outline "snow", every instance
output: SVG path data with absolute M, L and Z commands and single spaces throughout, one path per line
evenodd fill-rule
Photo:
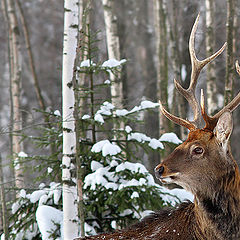
M 98 142 L 93 145 L 91 151 L 96 153 L 101 152 L 104 145 L 111 142 L 108 141 L 110 140 L 102 140 Z
M 141 143 L 144 143 L 146 141 L 151 141 L 151 138 L 142 133 L 140 133 L 134 132 L 136 133 L 132 133 L 128 135 L 128 140 L 135 140 Z
M 127 162 L 127 161 L 125 162 L 120 164 L 116 167 L 115 171 L 118 172 L 123 171 L 127 169 L 131 171 L 132 172 L 137 172 L 141 173 L 145 174 L 143 173 L 148 173 L 148 172 L 144 165 L 143 165 L 139 163 L 135 163 Z
M 38 233 L 38 228 L 36 223 L 34 223 L 34 224 L 30 226 L 32 227 L 27 229 L 23 232 L 24 231 L 18 232 L 17 231 L 17 230 L 13 228 L 11 231 L 11 235 L 12 233 L 14 237 L 14 239 L 15 240 L 30 240 L 35 239 L 35 238 Z M 1 240 L 5 240 L 5 237 L 3 233 L 1 236 Z M 13 238 L 7 238 L 9 239 L 13 239 Z
M 114 172 L 110 171 L 110 167 L 101 167 L 99 168 L 94 172 L 86 176 L 84 182 L 84 189 L 88 188 L 89 186 L 91 190 L 95 190 L 97 187 L 97 185 L 101 185 L 105 187 L 106 189 L 121 190 L 121 189 L 133 186 L 142 186 L 147 184 L 150 185 L 155 185 L 152 175 L 148 174 L 146 167 L 139 163 L 136 163 L 126 162 L 116 165 L 116 160 L 113 160 L 110 164 L 110 166 L 116 166 L 116 168 Z M 143 174 L 147 174 L 146 180 L 145 178 L 140 178 L 138 181 L 137 179 L 127 180 L 120 178 L 116 175 L 114 174 L 125 170 L 127 169 L 133 172 L 138 172 Z
M 38 207 L 36 213 L 36 218 L 38 225 L 40 231 L 42 236 L 42 240 L 50 240 L 54 238 L 50 237 L 51 233 L 55 231 L 57 227 L 56 224 L 60 225 L 61 227 L 61 231 L 62 233 L 63 217 L 63 212 L 50 206 L 43 205 Z
M 95 153 L 101 153 L 103 157 L 112 156 L 111 158 L 107 158 L 108 165 L 106 168 L 102 163 L 95 161 L 91 161 L 91 167 L 92 173 L 86 176 L 84 182 L 84 189 L 90 188 L 92 190 L 96 190 L 99 186 L 111 190 L 111 192 L 131 187 L 139 187 L 144 191 L 146 185 L 151 186 L 158 187 L 162 193 L 161 196 L 164 201 L 172 205 L 179 203 L 178 199 L 182 201 L 186 199 L 193 201 L 193 196 L 184 190 L 178 189 L 169 190 L 156 184 L 152 175 L 151 176 L 145 166 L 139 163 L 124 162 L 120 162 L 116 155 L 121 153 L 122 149 L 116 144 L 107 139 L 99 141 L 92 146 L 91 151 Z M 58 205 L 62 195 L 62 188 L 60 184 L 52 182 L 48 188 L 43 184 L 38 187 L 41 189 L 27 195 L 25 190 L 21 188 L 20 196 L 23 200 L 12 205 L 12 212 L 15 213 L 21 206 L 23 202 L 29 201 L 32 203 L 38 203 L 38 207 L 36 213 L 37 222 L 43 239 L 51 239 L 49 231 L 57 230 L 54 222 L 58 224 L 62 227 L 63 217 L 62 211 L 61 211 L 45 204 L 53 204 Z M 142 133 L 134 132 L 131 127 L 127 125 L 122 131 L 126 132 L 128 141 L 132 140 L 148 144 L 148 146 L 154 149 L 164 149 L 162 142 L 171 142 L 177 144 L 183 143 L 174 133 L 166 133 L 161 136 L 160 139 L 151 138 Z M 159 103 L 154 103 L 150 101 L 144 100 L 140 104 L 129 111 L 125 109 L 117 109 L 117 111 L 112 103 L 105 101 L 95 115 L 94 120 L 103 124 L 104 120 L 103 116 L 109 116 L 114 113 L 117 116 L 125 116 L 128 114 L 138 112 L 145 109 L 149 109 L 158 107 Z M 144 177 L 137 179 L 125 179 L 121 177 L 124 173 L 121 172 L 127 170 L 128 170 L 132 173 L 139 173 L 144 174 Z M 131 214 L 141 216 L 146 212 L 134 211 L 127 209 L 120 214 L 124 216 Z M 132 199 L 136 199 L 140 197 L 138 191 L 134 191 L 128 196 Z M 108 62 L 104 64 L 109 67 L 113 67 L 117 63 L 113 61 Z M 28 155 L 21 151 L 18 155 L 20 157 L 27 157 Z M 87 119 L 92 118 L 87 114 L 82 117 L 82 119 Z M 47 168 L 48 173 L 52 173 L 52 167 Z M 80 63 L 86 66 L 91 63 L 85 62 Z M 90 232 L 92 231 L 92 227 L 88 226 Z M 58 112 L 53 113 L 58 116 L 60 116 Z M 117 224 L 112 222 L 113 226 Z
M 59 204 L 59 201 L 61 197 L 62 192 L 61 194 L 61 189 L 54 189 L 53 192 L 53 196 L 54 204 L 57 205 Z
M 18 153 L 18 157 L 21 157 L 24 158 L 29 156 L 24 152 L 22 151 Z
M 100 110 L 97 111 L 97 114 L 100 114 L 108 116 L 112 115 L 112 112 L 102 106 Z
M 105 156 L 109 155 L 111 156 L 116 155 L 121 152 L 121 148 L 117 145 L 110 143 L 110 141 L 108 140 L 102 140 L 93 145 L 91 150 L 92 152 L 96 152 L 97 153 L 102 151 L 102 154 L 105 158 Z
M 105 167 L 97 169 L 94 173 L 90 174 L 89 174 L 85 177 L 84 184 L 84 189 L 86 189 L 89 185 L 91 190 L 95 190 L 98 183 L 99 184 L 104 186 L 108 184 L 108 182 L 106 178 L 103 176 L 109 176 L 108 169 Z
M 138 192 L 133 192 L 130 198 L 132 199 L 135 198 L 139 198 L 139 196 Z
M 183 142 L 177 137 L 175 133 L 166 133 L 161 136 L 159 140 L 154 138 L 151 138 L 142 133 L 134 132 L 129 133 L 127 139 L 128 141 L 132 140 L 136 140 L 140 143 L 150 142 L 148 144 L 151 148 L 155 149 L 160 148 L 160 149 L 164 149 L 162 142 L 170 142 L 175 144 L 179 144 Z
M 102 150 L 102 154 L 104 157 L 108 155 L 112 156 L 115 155 L 116 155 L 121 152 L 121 148 L 117 145 L 115 145 L 109 142 L 110 143 L 106 143 L 103 147 Z
M 97 114 L 94 116 L 94 120 L 102 124 L 104 123 L 104 120 L 101 114 L 97 113 L 99 114 Z
M 183 64 L 181 70 L 181 77 L 183 81 L 185 81 L 187 74 L 186 69 L 186 65 Z
M 104 106 L 102 106 L 101 105 L 100 110 L 98 110 L 96 114 L 100 114 L 108 116 L 112 115 L 112 113 L 109 109 Z
M 21 206 L 19 202 L 14 202 L 16 203 L 13 203 L 11 208 L 12 212 L 12 214 L 15 214 Z
M 104 120 L 102 116 L 100 115 L 104 115 L 108 116 L 112 115 L 112 110 L 116 107 L 111 103 L 110 103 L 107 101 L 105 101 L 100 107 L 100 109 L 96 112 L 95 117 L 95 121 L 99 121 L 100 123 L 104 123 Z
M 107 189 L 111 189 L 115 191 L 118 190 L 118 185 L 115 183 L 110 183 L 112 182 L 108 183 L 105 185 L 106 190 Z
M 31 203 L 35 203 L 39 200 L 42 195 L 45 195 L 46 191 L 44 190 L 36 190 L 38 191 L 35 191 L 31 194 L 30 199 Z
M 154 149 L 161 148 L 159 149 L 164 149 L 164 147 L 162 143 L 158 140 L 154 138 L 152 139 L 151 139 L 148 145 L 152 148 Z
M 130 110 L 129 113 L 132 113 L 137 112 L 141 110 L 141 107 L 139 106 L 134 106 L 136 107 L 132 107 L 134 108 Z
M 103 104 L 103 106 L 104 106 L 109 110 L 111 110 L 115 108 L 115 106 L 111 103 L 110 103 L 107 101 L 106 100 Z
M 221 94 L 217 94 L 217 104 L 218 108 L 222 108 L 224 105 L 224 96 Z
M 87 67 L 94 66 L 97 65 L 88 59 L 86 60 L 85 60 L 80 63 L 80 67 Z
M 102 164 L 98 162 L 93 160 L 91 163 L 91 169 L 93 172 L 102 167 L 104 166 Z
M 26 194 L 26 191 L 23 189 L 21 189 L 19 194 L 20 198 L 20 200 L 12 204 L 12 213 L 14 214 L 20 208 L 22 204 L 26 204 L 27 201 L 30 201 L 32 203 L 38 203 L 39 206 L 46 204 L 49 200 L 53 199 L 53 203 L 56 205 L 58 205 L 62 195 L 62 188 L 60 183 L 51 182 L 50 185 L 50 189 L 49 187 L 45 187 L 45 184 L 40 184 L 39 186 L 40 190 L 37 190 L 35 191 L 30 194 Z
M 42 189 L 46 186 L 45 183 L 40 183 L 39 185 L 39 189 Z
M 140 106 L 136 106 L 134 107 L 129 111 L 125 109 L 120 109 L 116 110 L 116 115 L 119 116 L 127 116 L 125 115 L 129 114 L 133 113 L 138 112 L 145 109 L 150 109 L 155 108 L 159 106 L 159 103 L 154 103 L 150 101 L 146 100 L 143 100 L 140 104 Z
M 118 228 L 117 227 L 117 222 L 115 220 L 111 222 L 111 227 L 114 229 Z
M 133 213 L 134 212 L 130 209 L 126 209 L 119 215 L 123 217 L 129 215 Z
M 119 61 L 115 59 L 110 59 L 106 61 L 102 64 L 102 67 L 106 67 L 111 68 L 122 66 L 120 65 L 126 62 L 126 59 L 123 59 Z
M 141 109 L 154 108 L 159 106 L 159 103 L 154 103 L 150 101 L 146 100 L 144 100 L 143 102 L 142 100 L 140 107 L 141 105 Z
M 182 142 L 177 136 L 176 134 L 171 132 L 172 133 L 166 133 L 161 136 L 159 140 L 161 141 L 174 143 L 175 144 L 181 144 Z
M 161 195 L 163 201 L 174 206 L 181 201 L 188 199 L 193 201 L 193 195 L 190 193 L 182 189 L 174 189 L 170 190 L 155 183 L 153 176 L 149 173 L 145 166 L 139 163 L 132 163 L 127 161 L 119 164 L 116 160 L 110 162 L 109 167 L 104 167 L 99 165 L 95 162 L 93 165 L 98 167 L 93 173 L 89 174 L 85 177 L 84 186 L 85 190 L 88 186 L 92 190 L 96 190 L 98 186 L 102 186 L 108 189 L 117 190 L 121 190 L 125 188 L 141 186 L 147 186 L 145 185 L 157 187 L 162 194 Z M 116 174 L 126 170 L 128 170 L 134 173 L 140 173 L 145 175 L 145 178 L 127 180 L 120 178 Z M 139 197 L 139 195 L 136 191 L 131 194 L 131 199 Z M 114 171 L 110 170 L 112 166 L 116 167 Z
M 116 110 L 115 114 L 116 112 L 116 116 L 125 116 L 130 112 L 125 109 L 118 110 L 120 109 Z
M 48 195 L 45 194 L 41 196 L 39 200 L 39 206 L 44 205 L 46 204 L 49 198 Z
M 26 191 L 23 189 L 21 189 L 19 195 L 20 197 L 25 198 L 26 198 Z
M 125 130 L 128 134 L 129 133 L 133 130 L 132 129 L 131 127 L 127 125 L 125 128 Z
M 142 219 L 147 216 L 151 214 L 151 213 L 155 213 L 151 210 L 146 210 L 142 212 L 140 212 L 141 219 Z
M 119 185 L 119 190 L 120 190 L 124 188 L 136 186 L 140 186 L 144 185 L 139 183 L 141 182 L 135 179 L 131 179 L 133 180 L 125 181 Z
M 119 163 L 115 160 L 112 160 L 110 163 L 110 167 L 113 167 L 118 166 Z
M 55 116 L 57 116 L 61 117 L 61 114 L 59 110 L 55 110 L 54 113 Z
M 122 64 L 127 62 L 127 60 L 125 59 L 121 59 L 120 62 Z
M 90 119 L 90 116 L 86 114 L 82 116 L 82 119 L 85 120 L 86 119 Z
M 110 84 L 112 82 L 108 79 L 104 81 L 104 84 Z

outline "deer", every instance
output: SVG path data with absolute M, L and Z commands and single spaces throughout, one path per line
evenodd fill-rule
M 155 176 L 163 183 L 174 183 L 179 185 L 194 195 L 194 202 L 185 201 L 176 208 L 171 208 L 163 209 L 146 217 L 138 223 L 124 230 L 119 230 L 112 233 L 105 233 L 78 239 L 92 239 L 117 240 L 119 239 L 144 240 L 235 240 L 240 239 L 240 178 L 238 166 L 232 155 L 230 145 L 230 138 L 233 128 L 233 123 L 232 112 L 236 109 L 240 102 L 240 91 L 236 97 L 213 116 L 208 115 L 205 104 L 203 91 L 201 91 L 200 104 L 195 94 L 198 77 L 203 67 L 212 61 L 224 51 L 226 43 L 214 54 L 203 60 L 199 60 L 196 56 L 194 45 L 195 39 L 195 34 L 199 19 L 198 14 L 192 29 L 189 40 L 189 47 L 192 69 L 190 83 L 187 89 L 183 88 L 178 80 L 174 80 L 175 86 L 178 91 L 188 102 L 193 112 L 193 120 L 185 119 L 175 116 L 166 110 L 160 102 L 160 110 L 168 119 L 175 123 L 188 129 L 188 135 L 186 140 L 180 145 L 175 148 L 172 153 L 165 158 L 160 164 L 155 167 Z M 236 60 L 236 71 L 240 76 L 240 66 Z M 205 126 L 201 126 L 204 119 Z

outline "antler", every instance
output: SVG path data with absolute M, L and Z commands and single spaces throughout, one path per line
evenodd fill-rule
M 163 114 L 172 121 L 182 126 L 187 127 L 190 131 L 194 130 L 200 125 L 201 119 L 201 110 L 195 95 L 195 91 L 198 77 L 203 67 L 210 62 L 215 59 L 218 55 L 222 53 L 226 46 L 226 43 L 214 54 L 207 58 L 202 60 L 198 60 L 196 56 L 195 49 L 194 50 L 195 33 L 197 29 L 200 14 L 198 14 L 198 15 L 193 26 L 190 36 L 189 43 L 189 50 L 191 61 L 192 68 L 190 84 L 188 88 L 189 89 L 184 89 L 177 80 L 174 79 L 175 86 L 180 93 L 182 95 L 183 95 L 188 102 L 191 107 L 193 111 L 194 117 L 193 121 L 185 120 L 181 118 L 175 116 L 171 114 L 160 104 L 160 108 Z
M 212 117 L 207 115 L 205 108 L 203 90 L 201 90 L 201 110 L 203 118 L 206 124 L 204 128 L 212 131 L 214 129 L 219 118 L 224 112 L 228 111 L 232 112 L 240 103 L 240 92 L 236 95 L 234 99 L 223 108 L 217 113 Z M 235 64 L 236 70 L 239 75 L 240 75 L 240 67 L 238 61 L 236 61 Z

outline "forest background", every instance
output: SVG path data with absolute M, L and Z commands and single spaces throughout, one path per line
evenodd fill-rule
M 98 50 L 94 57 L 94 61 L 104 61 L 110 58 L 110 48 L 107 43 L 107 29 L 112 23 L 115 28 L 115 36 L 120 43 L 114 46 L 118 53 L 114 53 L 117 60 L 126 59 L 127 63 L 123 65 L 117 81 L 121 93 L 114 100 L 117 106 L 130 110 L 144 100 L 156 102 L 160 99 L 170 112 L 191 119 L 191 111 L 186 103 L 174 88 L 173 79 L 178 79 L 184 87 L 188 87 L 191 73 L 191 65 L 188 48 L 188 41 L 191 29 L 196 17 L 200 12 L 200 20 L 196 36 L 195 48 L 198 58 L 202 59 L 217 51 L 227 41 L 228 46 L 224 53 L 202 71 L 200 75 L 197 94 L 199 98 L 200 88 L 203 88 L 207 96 L 209 113 L 213 113 L 222 107 L 233 96 L 237 93 L 240 86 L 239 78 L 235 72 L 234 67 L 235 60 L 240 59 L 239 20 L 240 2 L 236 0 L 225 0 L 215 1 L 211 0 L 191 1 L 184 0 L 180 1 L 174 0 L 169 1 L 159 0 L 131 0 L 109 1 L 92 0 L 87 20 L 93 33 L 98 32 L 96 46 Z M 11 168 L 13 156 L 22 152 L 31 155 L 41 154 L 44 150 L 35 149 L 31 141 L 25 139 L 21 142 L 20 150 L 15 149 L 13 133 L 19 133 L 17 137 L 29 136 L 38 134 L 37 127 L 44 124 L 44 115 L 40 111 L 55 112 L 62 112 L 62 60 L 64 16 L 64 0 L 28 0 L 20 1 L 2 0 L 2 11 L 0 15 L 1 24 L 0 59 L 0 126 L 1 132 L 0 147 L 3 170 L 3 180 L 6 189 L 11 189 L 6 196 L 10 199 L 14 196 L 11 191 L 15 188 L 16 181 L 13 168 Z M 149 112 L 144 112 L 141 117 L 143 124 L 138 127 L 139 131 L 144 131 L 147 135 L 157 139 L 165 132 L 175 132 L 181 140 L 185 140 L 186 132 L 177 126 L 172 125 L 164 118 L 159 117 L 159 113 L 156 109 Z M 18 37 L 18 42 L 20 74 L 16 92 L 14 92 L 13 69 L 10 62 L 9 53 L 9 39 L 11 35 L 9 29 L 11 18 L 7 13 L 6 6 L 13 7 L 16 14 L 16 33 Z M 239 122 L 240 110 L 234 112 L 234 130 L 231 142 L 233 154 L 238 163 L 240 158 L 239 140 L 240 126 Z M 139 151 L 138 155 L 142 162 L 152 174 L 161 157 L 159 153 Z M 24 174 L 24 188 L 29 189 L 35 189 L 37 184 L 32 181 L 35 177 L 35 173 L 27 170 Z M 13 118 L 14 95 L 18 95 L 21 124 L 17 127 Z M 114 17 L 111 23 L 107 18 L 106 9 L 110 8 Z M 100 93 L 100 98 L 109 98 L 111 94 L 110 90 Z M 41 94 L 40 98 L 36 91 L 36 78 Z M 29 44 L 26 44 L 26 25 L 28 30 Z M 101 84 L 102 79 L 96 77 L 96 84 Z M 32 52 L 32 59 L 28 56 L 30 47 Z M 32 64 L 34 64 L 35 78 L 33 74 Z M 79 1 L 86 5 L 88 1 Z M 166 150 L 162 155 L 166 154 L 171 150 Z M 27 164 L 37 164 L 33 161 Z M 41 171 L 47 171 L 47 167 Z M 24 13 L 24 22 L 22 19 Z

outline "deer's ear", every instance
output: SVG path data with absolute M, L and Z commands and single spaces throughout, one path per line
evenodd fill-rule
M 218 120 L 215 130 L 216 130 L 216 137 L 220 143 L 224 150 L 224 152 L 226 152 L 229 139 L 230 138 L 233 127 L 233 123 L 232 114 L 228 111 L 222 114 Z

